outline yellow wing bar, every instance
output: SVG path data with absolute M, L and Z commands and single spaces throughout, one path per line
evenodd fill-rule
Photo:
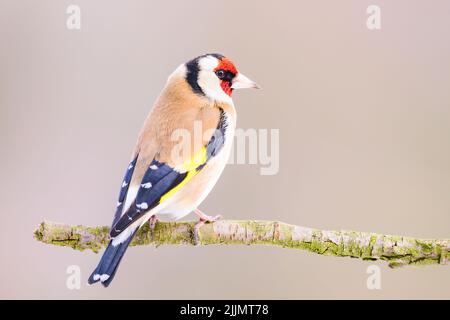
M 184 162 L 181 167 L 182 172 L 187 172 L 186 177 L 176 186 L 170 190 L 160 198 L 160 204 L 166 200 L 175 193 L 190 180 L 199 172 L 197 169 L 200 166 L 206 163 L 207 159 L 207 150 L 204 145 L 192 158 Z

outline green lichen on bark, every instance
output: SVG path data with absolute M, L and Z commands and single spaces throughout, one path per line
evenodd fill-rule
M 385 235 L 352 231 L 331 231 L 308 228 L 275 221 L 254 221 L 223 220 L 204 225 L 199 232 L 199 245 L 270 245 L 288 248 L 305 250 L 322 255 L 357 258 L 368 261 L 383 260 L 388 262 L 391 267 L 410 265 L 448 264 L 450 257 L 450 239 L 421 239 L 391 235 Z M 81 251 L 88 249 L 97 252 L 107 245 L 109 241 L 109 227 L 103 226 L 98 227 L 74 226 L 50 222 L 42 222 L 34 232 L 34 237 L 41 242 L 61 246 L 66 246 Z M 152 232 L 146 223 L 137 233 L 130 246 L 145 245 L 191 245 L 195 243 L 193 238 L 195 222 L 158 222 Z

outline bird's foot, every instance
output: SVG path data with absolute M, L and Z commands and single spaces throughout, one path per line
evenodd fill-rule
M 154 240 L 154 231 L 156 224 L 156 223 L 160 221 L 158 217 L 156 215 L 152 215 L 148 221 L 149 223 L 150 232 L 151 236 L 151 239 Z
M 200 241 L 199 240 L 199 231 L 202 226 L 206 223 L 209 223 L 217 221 L 223 217 L 221 215 L 211 216 L 207 215 L 198 209 L 197 209 L 193 212 L 199 217 L 199 221 L 195 224 L 194 229 L 193 236 L 194 234 L 194 245 L 198 245 Z
M 198 209 L 194 210 L 194 212 L 197 216 L 198 216 L 200 221 L 207 222 L 214 222 L 222 218 L 222 216 L 221 215 L 211 216 L 207 215 L 200 210 Z

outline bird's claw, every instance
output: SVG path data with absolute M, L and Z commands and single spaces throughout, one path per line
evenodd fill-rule
M 206 223 L 216 222 L 217 221 L 223 217 L 221 215 L 211 216 L 205 214 L 199 210 L 198 209 L 194 211 L 199 218 L 199 220 L 195 225 L 193 231 L 193 241 L 195 246 L 199 245 L 200 244 L 199 233 L 200 228 Z
M 154 232 L 156 225 L 156 223 L 160 221 L 158 217 L 156 215 L 152 215 L 149 220 L 149 225 L 151 237 L 152 240 L 154 240 Z

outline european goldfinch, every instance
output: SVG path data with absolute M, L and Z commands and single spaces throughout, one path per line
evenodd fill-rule
M 224 168 L 229 156 L 233 140 L 236 121 L 236 112 L 231 96 L 234 89 L 251 88 L 259 88 L 256 84 L 238 71 L 232 61 L 219 54 L 206 54 L 180 65 L 169 77 L 166 85 L 154 105 L 145 121 L 121 186 L 117 207 L 110 232 L 110 241 L 97 267 L 89 278 L 87 283 L 92 284 L 99 281 L 106 287 L 111 283 L 123 256 L 137 230 L 148 221 L 152 227 L 157 220 L 157 215 L 172 220 L 176 220 L 194 211 L 199 217 L 199 221 L 194 230 L 198 240 L 198 230 L 204 223 L 217 220 L 219 216 L 211 217 L 201 212 L 198 207 L 215 185 Z M 183 144 L 176 138 L 185 137 Z

